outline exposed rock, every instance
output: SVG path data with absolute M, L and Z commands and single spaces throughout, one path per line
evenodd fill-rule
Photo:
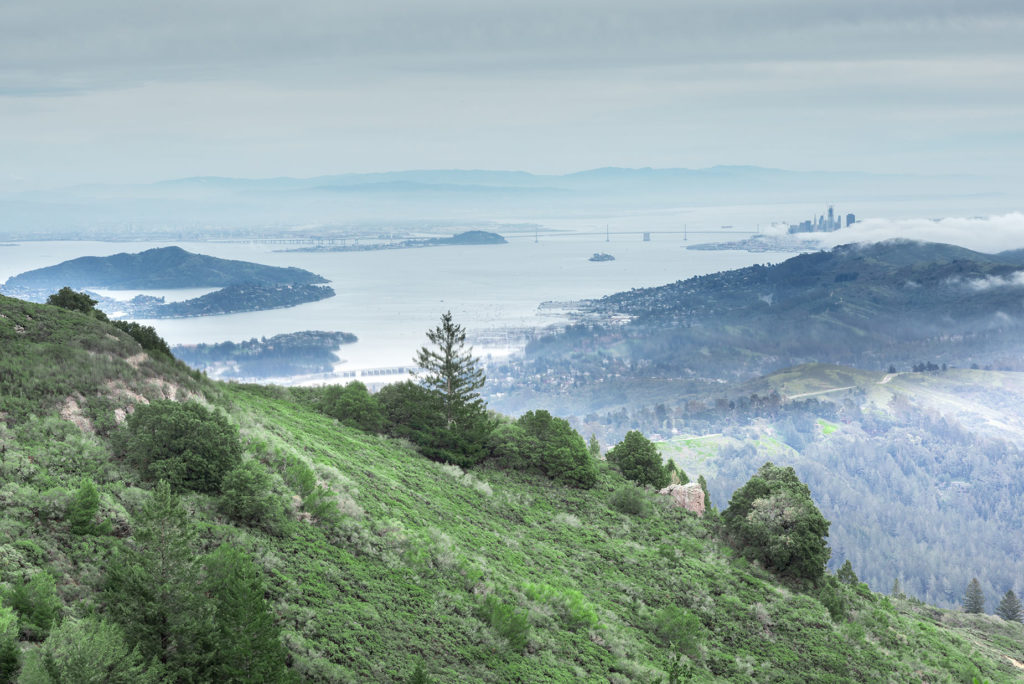
M 702 517 L 705 511 L 705 504 L 703 491 L 698 483 L 689 483 L 684 485 L 673 484 L 659 491 L 659 494 L 668 495 L 672 497 L 674 506 L 681 507 Z

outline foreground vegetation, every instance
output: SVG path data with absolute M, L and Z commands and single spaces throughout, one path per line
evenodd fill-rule
M 457 453 L 468 469 L 425 458 L 411 439 L 443 452 L 441 435 L 413 427 L 403 439 L 364 431 L 397 432 L 395 416 L 417 415 L 416 390 L 406 386 L 374 405 L 360 390 L 301 390 L 210 382 L 157 350 L 146 354 L 130 334 L 86 314 L 0 298 L 0 632 L 0 676 L 19 681 L 274 681 L 407 681 L 417 670 L 437 682 L 894 681 L 969 682 L 974 676 L 996 682 L 1019 680 L 1024 626 L 989 616 L 946 612 L 902 598 L 874 595 L 850 573 L 817 577 L 785 564 L 777 554 L 759 559 L 748 529 L 712 514 L 700 519 L 628 480 L 608 462 L 579 460 L 592 452 L 545 411 L 513 423 L 490 416 L 491 435 L 502 431 L 510 437 Z M 807 497 L 794 475 L 765 468 L 762 478 L 771 492 L 804 507 Z M 176 468 L 211 443 L 236 444 L 200 474 Z M 167 454 L 157 448 L 193 420 L 210 427 L 210 435 L 188 428 L 194 446 Z M 547 444 L 565 457 L 564 468 L 548 472 L 532 458 Z M 619 452 L 618 463 L 640 463 L 647 446 L 635 438 Z M 165 400 L 192 400 L 189 409 L 171 408 Z M 455 411 L 455 419 L 479 429 L 476 419 Z M 158 440 L 148 446 L 137 437 L 145 432 Z M 642 505 L 614 505 L 630 497 Z

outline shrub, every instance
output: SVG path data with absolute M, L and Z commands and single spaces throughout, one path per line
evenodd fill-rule
M 583 628 L 591 629 L 598 626 L 599 620 L 596 610 L 579 591 L 571 589 L 560 590 L 546 584 L 526 584 L 523 592 L 532 600 L 545 603 L 554 608 L 566 628 L 573 631 Z
M 287 456 L 284 477 L 286 481 L 302 499 L 302 509 L 318 521 L 329 522 L 337 522 L 340 517 L 340 513 L 334 492 L 319 482 L 316 474 L 311 467 L 299 458 L 292 456 Z
M 168 356 L 172 356 L 170 348 L 164 339 L 158 335 L 155 329 L 151 326 L 144 326 L 133 321 L 113 321 L 112 324 L 119 329 L 126 333 L 139 343 L 143 350 L 159 352 Z
M 658 489 L 666 487 L 670 481 L 670 473 L 663 467 L 661 456 L 654 444 L 638 431 L 633 430 L 627 433 L 624 439 L 606 454 L 608 461 L 616 465 L 625 477 L 635 482 L 640 486 L 651 485 Z
M 485 621 L 502 637 L 507 641 L 511 650 L 515 652 L 521 652 L 525 647 L 529 639 L 530 625 L 526 614 L 503 602 L 492 594 L 487 596 L 479 611 L 480 618 Z
M 248 460 L 238 465 L 224 476 L 221 486 L 222 495 L 219 508 L 227 515 L 242 524 L 260 524 L 272 532 L 277 529 L 283 517 L 283 507 L 279 499 L 272 494 L 270 474 L 255 460 Z
M 650 502 L 646 498 L 641 490 L 634 486 L 630 485 L 624 485 L 614 491 L 609 500 L 609 505 L 614 509 L 622 513 L 641 517 L 645 517 L 650 514 L 651 508 Z
M 336 419 L 344 425 L 372 433 L 383 433 L 385 428 L 385 415 L 376 397 L 371 395 L 364 384 L 356 380 L 343 386 L 334 385 L 324 391 L 319 407 L 322 412 Z
M 137 649 L 129 649 L 124 634 L 118 626 L 93 618 L 70 619 L 61 624 L 46 640 L 42 645 L 27 658 L 20 681 L 33 682 L 109 682 L 113 684 L 131 684 L 161 681 L 161 668 L 146 665 Z
M 148 405 L 138 405 L 115 436 L 115 450 L 140 468 L 144 476 L 152 481 L 165 480 L 176 489 L 188 489 L 209 493 L 219 491 L 224 474 L 240 463 L 242 450 L 238 429 L 229 423 L 223 415 L 194 402 L 180 403 L 160 399 Z
M 9 592 L 7 599 L 10 605 L 20 616 L 20 629 L 22 637 L 30 641 L 43 641 L 59 618 L 61 604 L 57 596 L 54 578 L 46 572 L 37 572 L 26 582 L 18 584 Z
M 695 660 L 699 653 L 699 646 L 703 638 L 704 628 L 699 618 L 692 613 L 678 606 L 672 605 L 664 608 L 655 615 L 653 623 L 653 632 L 665 647 L 669 647 L 675 652 Z
M 107 318 L 103 312 L 95 308 L 97 301 L 84 292 L 77 292 L 66 285 L 57 292 L 50 295 L 47 300 L 46 304 L 57 306 L 71 311 L 75 311 L 86 314 L 105 321 Z
M 501 445 L 492 444 L 492 453 L 503 454 L 505 459 L 538 470 L 552 479 L 573 486 L 584 488 L 591 488 L 597 480 L 597 467 L 582 437 L 564 419 L 553 417 L 547 410 L 528 411 L 516 421 L 517 430 L 511 428 L 504 430 L 503 434 L 509 441 Z

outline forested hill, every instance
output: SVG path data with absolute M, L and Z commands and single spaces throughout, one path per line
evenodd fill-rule
M 654 398 L 655 402 L 719 380 L 744 380 L 802 363 L 826 362 L 876 370 L 922 362 L 963 366 L 976 365 L 1020 369 L 1019 339 L 1024 325 L 1024 267 L 1020 253 L 988 255 L 944 244 L 895 241 L 864 246 L 846 245 L 829 251 L 801 255 L 775 265 L 760 265 L 688 279 L 660 287 L 632 290 L 581 304 L 581 324 L 531 344 L 513 385 L 495 389 L 510 393 L 544 394 L 567 411 L 586 412 Z M 616 323 L 624 314 L 631 318 L 627 324 Z M 519 408 L 506 399 L 506 408 Z
M 121 253 L 106 257 L 82 257 L 51 266 L 26 272 L 10 278 L 4 285 L 4 292 L 54 291 L 66 285 L 75 289 L 94 288 L 125 289 L 166 289 L 208 287 L 222 287 L 239 283 L 282 284 L 321 284 L 327 282 L 323 277 L 300 268 L 283 268 L 236 260 L 228 260 L 189 252 L 179 247 L 171 246 L 151 249 L 135 254 Z
M 84 681 L 537 682 L 807 682 L 1020 680 L 1024 625 L 992 616 L 942 611 L 902 597 L 874 594 L 850 571 L 816 578 L 775 574 L 726 533 L 735 518 L 755 532 L 756 514 L 698 517 L 631 483 L 603 461 L 586 489 L 486 459 L 468 471 L 424 458 L 410 443 L 348 426 L 371 396 L 332 389 L 295 389 L 216 383 L 167 356 L 150 329 L 105 323 L 97 316 L 0 297 L 0 679 L 27 682 Z M 791 507 L 809 508 L 806 489 L 783 470 L 764 467 L 790 485 L 774 492 Z M 767 500 L 752 490 L 737 508 Z M 818 519 L 814 548 L 823 549 Z

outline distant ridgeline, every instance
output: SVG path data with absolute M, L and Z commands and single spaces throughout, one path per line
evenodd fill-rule
M 357 342 L 357 336 L 344 332 L 302 331 L 236 343 L 231 341 L 213 344 L 179 345 L 172 347 L 173 355 L 195 369 L 205 371 L 214 377 L 235 378 L 267 378 L 330 372 L 340 359 L 334 351 L 342 345 Z
M 446 238 L 414 238 L 405 240 L 389 242 L 345 245 L 338 245 L 330 244 L 284 250 L 279 251 L 292 252 L 329 252 L 370 251 L 429 247 L 440 246 L 506 244 L 507 240 L 499 234 L 486 231 L 475 230 L 465 232 Z
M 81 257 L 52 266 L 22 273 L 7 280 L 0 292 L 31 301 L 42 302 L 51 294 L 66 286 L 79 290 L 98 288 L 121 290 L 220 287 L 218 291 L 181 302 L 165 303 L 163 298 L 140 296 L 125 302 L 91 294 L 112 317 L 173 318 L 211 315 L 289 307 L 334 296 L 334 289 L 321 284 L 329 282 L 323 277 L 303 269 L 277 267 L 236 260 L 228 260 L 189 252 L 174 246 L 147 250 L 136 254 L 121 253 L 106 257 Z

